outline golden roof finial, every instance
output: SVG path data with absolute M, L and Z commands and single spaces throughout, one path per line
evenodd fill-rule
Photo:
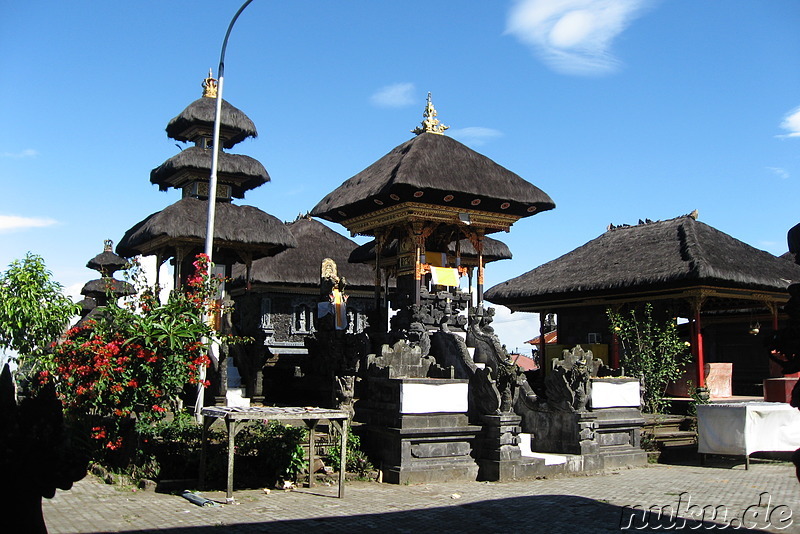
M 203 97 L 212 98 L 217 98 L 217 80 L 212 77 L 212 71 L 213 70 L 209 69 L 209 73 L 207 78 L 203 81 L 202 85 L 203 89 Z
M 437 113 L 432 103 L 431 94 L 432 93 L 428 92 L 427 101 L 421 125 L 412 130 L 412 133 L 419 135 L 423 133 L 432 133 L 442 135 L 449 126 L 441 124 L 439 120 L 435 118 Z

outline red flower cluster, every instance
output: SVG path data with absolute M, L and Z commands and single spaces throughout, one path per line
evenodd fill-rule
M 207 309 L 208 296 L 216 293 L 216 286 L 208 276 L 209 258 L 200 254 L 195 262 L 196 273 L 188 279 L 188 293 L 174 292 L 166 303 L 160 303 L 154 290 L 144 293 L 137 305 L 118 305 L 113 302 L 106 307 L 105 313 L 77 328 L 70 329 L 62 342 L 53 349 L 51 367 L 38 375 L 41 382 L 54 381 L 66 410 L 80 417 L 88 417 L 92 424 L 92 438 L 106 441 L 102 448 L 114 451 L 123 445 L 122 436 L 134 420 L 136 425 L 148 424 L 164 417 L 173 400 L 181 394 L 186 384 L 201 384 L 207 387 L 210 382 L 200 377 L 203 367 L 210 364 L 206 345 L 200 340 L 218 336 L 202 318 Z M 102 426 L 95 425 L 102 420 Z

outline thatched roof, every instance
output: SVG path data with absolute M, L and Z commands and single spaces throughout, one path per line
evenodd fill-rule
M 251 278 L 252 283 L 300 285 L 318 287 L 320 282 L 320 271 L 322 260 L 326 258 L 332 258 L 337 264 L 339 275 L 345 277 L 350 287 L 370 288 L 374 286 L 375 275 L 373 269 L 366 265 L 348 263 L 348 257 L 357 246 L 355 242 L 329 228 L 320 222 L 306 217 L 302 217 L 286 226 L 299 244 L 296 248 L 286 250 L 275 256 L 261 259 L 252 263 Z M 244 282 L 245 268 L 240 264 L 234 267 L 233 275 L 234 281 Z
M 209 180 L 212 160 L 212 150 L 194 146 L 190 146 L 151 171 L 150 178 L 151 183 L 159 185 L 159 189 L 163 191 L 171 187 L 179 188 L 199 179 Z M 233 196 L 237 198 L 243 198 L 245 191 L 252 189 L 270 181 L 270 177 L 262 164 L 257 160 L 245 155 L 231 154 L 220 151 L 219 155 L 217 176 L 220 183 L 226 183 L 233 186 Z
M 129 257 L 139 254 L 150 255 L 163 250 L 173 255 L 176 247 L 189 247 L 191 251 L 202 251 L 206 236 L 208 201 L 187 197 L 146 218 L 127 231 L 117 247 L 117 253 Z M 280 220 L 252 206 L 240 206 L 225 202 L 217 202 L 214 237 L 214 260 L 238 258 L 237 251 L 251 253 L 254 259 L 270 255 L 298 245 L 295 239 Z
M 487 300 L 514 308 L 515 303 L 531 304 L 579 294 L 585 298 L 597 295 L 620 294 L 654 289 L 683 288 L 701 285 L 783 292 L 792 281 L 800 281 L 800 267 L 766 252 L 750 246 L 690 216 L 683 216 L 674 219 L 610 229 L 597 238 L 555 260 L 489 289 L 484 295 Z
M 484 263 L 512 258 L 512 253 L 506 244 L 501 241 L 488 237 L 484 237 L 483 243 L 484 247 L 484 251 L 483 255 Z M 353 263 L 374 263 L 375 259 L 375 239 L 356 248 L 350 256 L 349 261 Z M 473 259 L 477 260 L 478 255 L 472 243 L 467 239 L 462 239 L 459 244 L 462 259 Z M 385 247 L 381 255 L 384 258 L 397 256 L 398 240 L 394 239 Z M 455 254 L 456 250 L 456 245 L 455 242 L 449 244 L 448 253 Z
M 169 137 L 179 141 L 192 141 L 199 135 L 212 136 L 216 109 L 216 98 L 201 97 L 190 104 L 178 115 L 169 121 L 165 131 Z M 230 148 L 248 137 L 257 137 L 257 132 L 254 123 L 240 110 L 223 99 L 220 127 L 220 135 L 221 143 L 224 148 Z
M 105 250 L 87 262 L 86 267 L 99 272 L 107 276 L 111 275 L 115 272 L 124 268 L 128 263 L 126 259 L 116 254 L 110 250 Z
M 430 133 L 423 133 L 397 147 L 361 172 L 349 179 L 319 202 L 311 211 L 311 215 L 337 222 L 404 202 L 412 202 L 451 206 L 471 210 L 527 216 L 554 208 L 555 204 L 547 194 L 507 169 L 449 137 Z
M 132 295 L 136 293 L 135 288 L 130 283 L 112 278 L 108 277 L 93 280 L 86 283 L 81 290 L 81 294 L 87 297 L 103 300 L 109 293 L 114 296 L 118 297 Z
M 95 299 L 91 297 L 86 297 L 75 303 L 80 306 L 82 315 L 88 314 L 89 312 L 97 307 L 97 303 Z
M 86 325 L 90 321 L 95 321 L 99 319 L 102 315 L 106 313 L 106 306 L 99 306 L 89 310 L 85 310 L 85 314 L 74 324 L 73 323 L 72 328 L 80 328 Z

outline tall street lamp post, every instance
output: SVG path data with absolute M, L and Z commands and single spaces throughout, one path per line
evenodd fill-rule
M 205 244 L 205 253 L 208 258 L 208 273 L 209 280 L 213 275 L 213 241 L 214 235 L 217 189 L 217 176 L 219 153 L 219 143 L 223 93 L 224 73 L 224 62 L 227 45 L 232 29 L 239 16 L 253 0 L 246 0 L 233 17 L 227 29 L 222 45 L 218 70 L 218 81 L 212 145 L 212 158 L 211 171 L 209 183 L 207 229 Z M 195 407 L 195 415 L 199 421 L 201 418 L 201 413 L 204 402 L 204 383 L 206 375 L 206 369 L 204 365 L 200 371 L 200 379 Z M 212 342 L 210 339 L 205 341 Z

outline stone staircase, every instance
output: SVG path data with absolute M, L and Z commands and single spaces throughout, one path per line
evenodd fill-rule
M 651 448 L 661 452 L 695 448 L 697 444 L 696 419 L 690 416 L 678 415 L 644 414 L 645 424 L 642 430 L 644 441 L 649 442 Z

